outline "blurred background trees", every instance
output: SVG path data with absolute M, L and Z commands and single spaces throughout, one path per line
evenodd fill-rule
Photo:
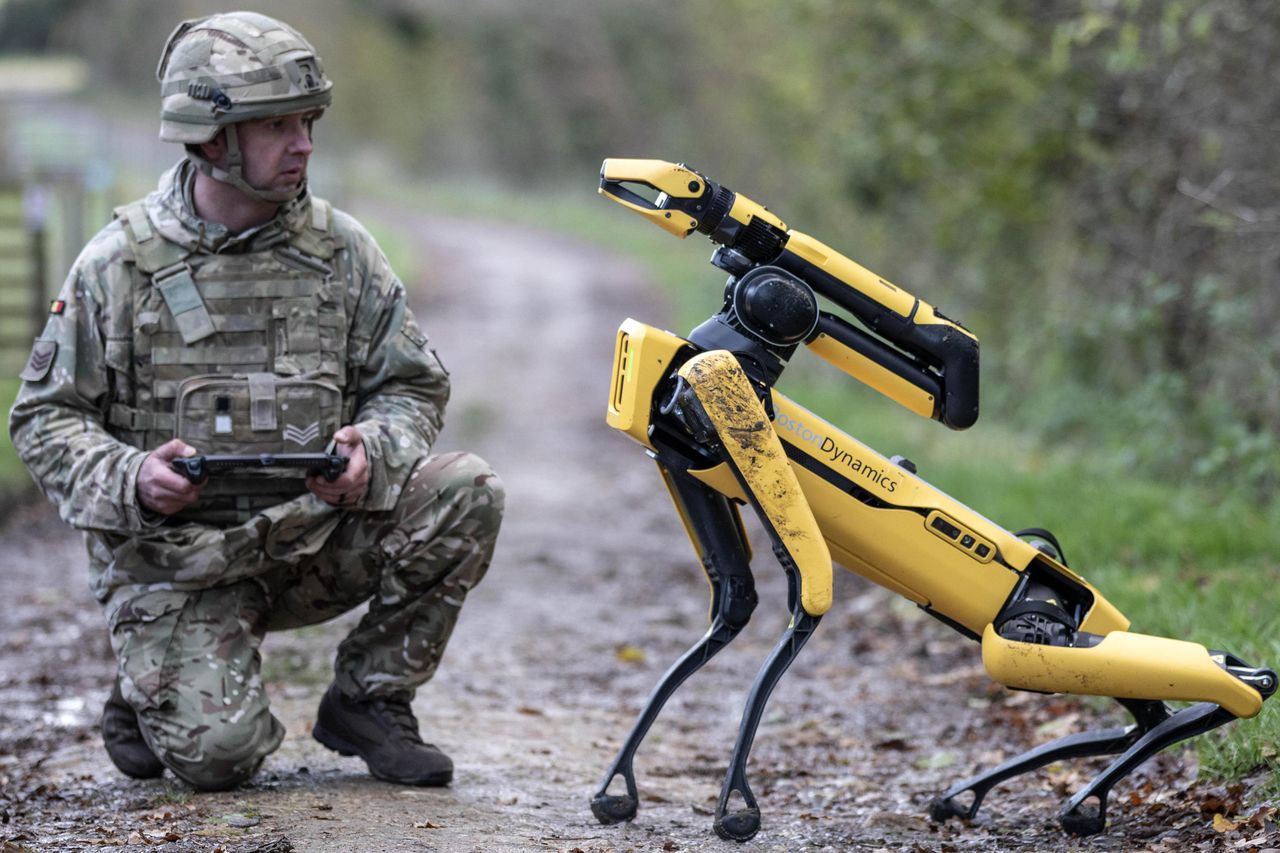
M 789 224 L 824 240 L 963 320 L 984 339 L 984 417 L 1013 417 L 1048 441 L 1104 443 L 1105 461 L 1274 495 L 1280 488 L 1280 238 L 1280 163 L 1274 142 L 1280 123 L 1280 5 L 1266 0 L 1053 0 L 1046 2 L 927 0 L 893 3 L 738 0 L 678 4 L 653 0 L 349 0 L 162 2 L 158 0 L 0 0 L 0 53 L 82 56 L 91 70 L 81 104 L 153 123 L 156 107 L 155 59 L 177 20 L 237 7 L 258 7 L 295 24 L 314 41 L 336 83 L 334 108 L 321 126 L 322 139 L 352 163 L 378 161 L 429 179 L 499 183 L 527 192 L 591 191 L 603 156 L 645 156 L 684 161 L 775 209 Z

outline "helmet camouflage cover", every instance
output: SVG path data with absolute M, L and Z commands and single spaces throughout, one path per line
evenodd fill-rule
M 223 127 L 247 120 L 324 108 L 331 103 L 331 84 L 312 45 L 292 27 L 268 16 L 250 12 L 232 12 L 182 22 L 169 37 L 157 68 L 157 77 L 161 83 L 162 115 L 160 138 L 165 141 L 191 144 L 210 142 Z

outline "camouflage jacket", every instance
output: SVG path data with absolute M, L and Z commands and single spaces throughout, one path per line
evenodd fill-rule
M 226 528 L 197 524 L 169 524 L 137 503 L 136 480 L 146 453 L 115 438 L 106 424 L 114 393 L 106 349 L 106 329 L 122 327 L 110 311 L 129 302 L 112 297 L 132 287 L 133 261 L 123 225 L 116 219 L 93 238 L 75 262 L 24 373 L 25 381 L 9 417 L 12 442 L 41 489 L 71 526 L 87 531 L 93 590 L 103 600 L 120 585 L 150 584 L 194 588 L 229 582 L 265 571 L 278 560 L 292 560 L 320 549 L 341 514 L 309 494 L 270 507 L 243 524 Z M 369 463 L 369 489 L 357 512 L 392 509 L 416 461 L 427 454 L 441 427 L 449 390 L 448 376 L 407 308 L 405 290 L 371 236 L 350 216 L 334 210 L 331 225 L 338 248 L 333 267 L 347 281 L 346 312 L 350 324 L 346 357 L 352 375 L 345 390 Z M 254 252 L 280 243 L 285 231 L 300 229 L 312 214 L 309 194 L 285 205 L 270 223 L 238 234 L 196 217 L 190 201 L 192 170 L 185 160 L 170 170 L 143 203 L 155 232 L 200 254 Z

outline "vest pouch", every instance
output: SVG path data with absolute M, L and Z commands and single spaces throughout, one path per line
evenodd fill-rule
M 180 383 L 175 404 L 175 436 L 204 454 L 322 453 L 342 422 L 342 392 L 329 381 L 307 377 L 283 377 L 268 373 L 194 376 Z M 197 504 L 180 514 L 184 520 L 205 520 L 222 523 L 247 520 L 248 514 L 304 493 L 306 470 L 250 468 L 218 476 L 207 483 Z
M 321 453 L 341 424 L 342 394 L 332 382 L 306 377 L 282 377 L 272 374 L 197 375 L 181 382 L 175 406 L 175 436 L 204 454 Z

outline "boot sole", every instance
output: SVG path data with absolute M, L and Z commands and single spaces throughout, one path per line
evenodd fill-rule
M 127 777 L 138 780 L 147 780 L 160 778 L 164 775 L 165 766 L 156 759 L 156 765 L 138 766 L 125 766 L 108 752 L 108 756 L 117 770 Z
M 399 784 L 428 787 L 438 787 L 447 786 L 452 780 L 452 771 L 444 771 L 411 778 L 404 778 L 382 773 L 375 769 L 355 745 L 343 738 L 330 732 L 318 722 L 312 729 L 313 738 L 327 748 L 345 757 L 359 757 L 363 759 L 371 775 L 383 781 Z

